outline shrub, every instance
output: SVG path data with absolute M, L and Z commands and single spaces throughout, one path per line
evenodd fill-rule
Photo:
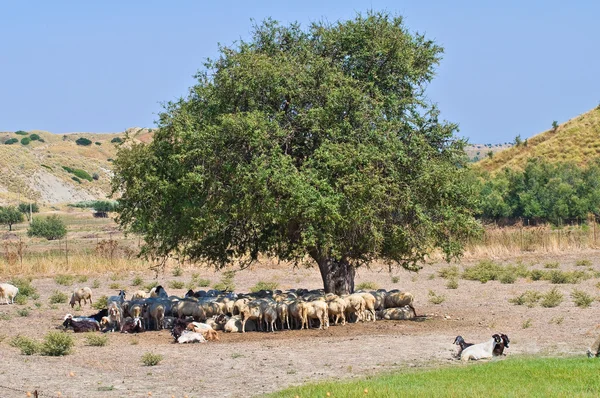
M 80 275 L 77 277 L 77 281 L 80 283 L 84 283 L 88 281 L 88 277 L 85 275 Z
M 173 269 L 172 275 L 175 277 L 181 276 L 183 273 L 183 271 L 181 267 L 177 267 Z
M 522 324 L 522 328 L 524 329 L 528 328 L 532 326 L 532 320 L 530 319 L 525 320 Z
M 206 279 L 200 278 L 196 280 L 197 285 L 200 287 L 206 287 L 210 286 L 211 282 L 209 279 Z
M 454 265 L 455 266 L 448 266 L 443 268 L 438 271 L 438 275 L 443 278 L 445 279 L 449 279 L 458 278 L 459 274 L 459 270 L 458 266 Z
M 42 138 L 40 138 L 39 137 L 38 142 L 44 143 L 46 141 Z
M 37 203 L 20 203 L 18 206 L 18 210 L 22 213 L 26 214 L 28 217 L 30 212 L 33 213 L 38 213 L 39 211 L 39 207 Z
M 163 356 L 159 354 L 155 354 L 150 352 L 146 352 L 142 357 L 141 359 L 142 363 L 146 366 L 153 366 L 157 365 L 162 361 L 163 357 Z
M 541 298 L 543 296 L 539 292 L 530 290 L 527 291 L 518 296 L 508 300 L 511 303 L 517 305 L 525 305 L 530 308 L 534 307 Z
M 15 277 L 10 280 L 10 283 L 19 289 L 19 294 L 27 297 L 31 297 L 38 294 L 36 290 L 31 284 L 31 278 L 19 278 Z
M 14 298 L 14 303 L 18 304 L 19 305 L 23 305 L 27 303 L 27 296 L 26 296 L 19 294 Z
M 584 271 L 579 270 L 575 271 L 568 272 L 557 270 L 553 270 L 548 272 L 544 275 L 544 279 L 548 280 L 554 284 L 574 284 L 578 283 L 582 280 L 590 279 L 591 275 Z
M 36 141 L 40 139 L 40 136 L 37 134 L 34 133 L 29 136 L 29 137 L 31 141 Z
M 96 299 L 92 305 L 94 309 L 100 310 L 106 308 L 107 308 L 108 304 L 107 303 L 108 297 L 105 295 L 104 295 Z
M 74 276 L 70 275 L 66 275 L 62 274 L 64 275 L 57 275 L 54 279 L 57 284 L 65 286 L 70 286 L 72 285 L 74 280 Z
M 27 233 L 31 237 L 35 236 L 45 238 L 49 240 L 60 239 L 64 237 L 68 233 L 65 225 L 61 218 L 56 215 L 52 215 L 45 218 L 35 218 L 32 220 Z
M 472 280 L 477 280 L 483 283 L 485 283 L 490 280 L 496 280 L 500 274 L 502 270 L 502 265 L 497 264 L 490 260 L 481 260 L 477 265 L 470 267 L 466 267 L 462 275 L 463 279 Z
M 15 134 L 24 136 L 28 135 L 28 133 L 24 131 L 20 130 L 19 130 L 15 132 Z
M 30 313 L 28 309 L 27 308 L 17 309 L 17 314 L 22 317 L 26 317 L 29 316 Z
M 55 290 L 49 298 L 50 303 L 53 304 L 59 304 L 66 303 L 69 298 L 67 294 L 64 293 L 57 290 Z
M 123 140 L 119 137 L 113 137 L 115 138 L 111 139 L 111 143 L 119 144 L 123 142 Z
M 11 145 L 16 143 L 20 141 L 16 138 L 11 138 L 7 140 L 3 143 L 6 145 Z
M 545 275 L 545 272 L 541 270 L 532 270 L 530 273 L 530 277 L 532 281 L 537 281 L 543 279 Z
M 576 306 L 582 308 L 587 308 L 593 303 L 594 299 L 593 297 L 585 292 L 580 290 L 574 289 L 571 293 L 571 297 Z
M 235 271 L 225 271 L 221 280 L 222 281 L 218 283 L 213 286 L 214 289 L 224 291 L 231 291 L 229 292 L 235 291 L 235 285 L 233 280 L 235 276 Z
M 182 281 L 169 281 L 168 284 L 169 287 L 173 289 L 183 289 L 185 285 L 186 284 Z
M 499 281 L 503 284 L 512 284 L 516 282 L 517 276 L 511 273 L 504 271 L 506 272 L 502 272 L 499 277 Z
M 444 302 L 445 300 L 445 296 L 441 295 L 437 295 L 434 291 L 430 290 L 429 291 L 428 295 L 429 297 L 429 302 L 433 304 L 440 304 Z
M 134 286 L 139 286 L 143 284 L 143 280 L 140 276 L 136 276 L 133 280 L 131 285 Z
M 586 259 L 580 259 L 582 260 L 577 260 L 576 265 L 577 266 L 591 266 L 592 264 L 592 262 L 590 260 Z
M 86 344 L 89 346 L 93 346 L 97 347 L 106 346 L 108 343 L 108 337 L 105 335 L 100 335 L 92 333 L 86 333 L 85 340 L 86 338 Z
M 544 268 L 549 269 L 555 269 L 559 268 L 559 263 L 557 262 L 549 262 L 544 265 Z
M 116 282 L 112 282 L 114 283 L 109 284 L 109 288 L 115 290 L 121 290 L 121 286 L 120 283 Z
M 447 288 L 450 289 L 457 289 L 458 287 L 458 279 L 456 278 L 452 278 L 450 279 L 449 279 L 446 285 Z
M 100 287 L 100 282 L 98 280 L 94 280 L 92 284 L 92 288 L 96 289 Z
M 95 142 L 95 145 L 99 146 L 103 144 L 100 142 Z
M 563 294 L 555 287 L 543 295 L 542 295 L 540 303 L 542 307 L 549 308 L 555 307 L 562 303 L 563 299 Z
M 74 340 L 72 336 L 63 332 L 51 331 L 44 337 L 44 341 L 41 345 L 40 353 L 45 356 L 61 356 L 68 355 L 71 351 L 74 344 Z
M 401 279 L 397 276 L 392 276 L 391 278 L 391 282 L 395 284 L 399 282 L 400 280 Z
M 271 282 L 259 281 L 256 285 L 250 288 L 251 293 L 252 292 L 257 292 L 263 290 L 272 290 L 270 291 L 277 289 L 279 283 L 275 282 Z M 370 287 L 361 287 L 364 283 L 363 284 L 359 284 L 356 289 L 358 290 L 363 289 L 373 289 Z M 371 286 L 372 285 L 367 282 L 367 286 Z
M 32 140 L 28 137 L 23 137 L 20 142 L 21 142 L 22 145 L 28 145 L 31 141 Z
M 360 283 L 356 286 L 356 290 L 376 290 L 380 287 L 374 282 L 369 281 Z M 270 283 L 260 282 L 254 287 L 264 284 L 266 286 L 270 286 L 268 285 L 273 284 L 276 286 L 272 288 L 265 288 L 265 290 L 272 290 L 276 289 L 277 285 L 277 283 L 272 282 Z
M 36 353 L 41 349 L 39 343 L 27 337 L 18 335 L 11 339 L 9 344 L 13 347 L 20 349 L 22 355 L 32 355 Z
M 146 291 L 149 291 L 153 288 L 157 286 L 158 286 L 158 282 L 156 281 L 152 282 L 151 282 L 143 286 Z
M 82 137 L 80 138 L 79 138 L 75 141 L 77 145 L 84 146 L 88 146 L 92 144 L 92 141 L 86 138 Z

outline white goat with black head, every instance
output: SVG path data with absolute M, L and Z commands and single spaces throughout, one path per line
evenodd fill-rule
M 493 351 L 497 344 L 503 343 L 501 336 L 497 334 L 494 334 L 491 339 L 485 342 L 473 345 L 465 348 L 461 353 L 461 360 L 463 361 L 485 359 L 493 357 Z

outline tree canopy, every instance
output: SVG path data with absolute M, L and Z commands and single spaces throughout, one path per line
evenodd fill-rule
M 12 225 L 22 222 L 24 218 L 22 213 L 14 206 L 2 207 L 0 205 L 0 223 L 3 224 L 8 225 L 10 231 L 12 231 Z
M 130 230 L 145 236 L 144 254 L 159 256 L 174 252 L 222 266 L 236 260 L 247 264 L 261 254 L 294 261 L 314 260 L 318 264 L 326 291 L 340 293 L 353 291 L 355 267 L 380 259 L 415 271 L 433 249 L 440 248 L 449 258 L 461 254 L 463 241 L 479 229 L 473 217 L 474 199 L 461 140 L 455 138 L 457 125 L 439 120 L 439 110 L 425 99 L 424 92 L 441 58 L 442 48 L 422 35 L 409 32 L 401 18 L 384 13 L 371 13 L 333 24 L 317 21 L 304 30 L 296 23 L 285 27 L 270 19 L 255 26 L 250 40 L 220 47 L 219 59 L 207 60 L 188 96 L 166 105 L 152 143 L 121 145 L 115 164 L 113 191 L 120 194 L 118 223 Z

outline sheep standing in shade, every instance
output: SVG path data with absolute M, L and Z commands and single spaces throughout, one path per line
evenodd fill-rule
M 5 302 L 5 304 L 9 304 L 9 297 L 10 299 L 10 304 L 14 304 L 14 298 L 18 293 L 19 289 L 15 286 L 12 285 L 8 283 L 3 283 L 1 284 L 0 285 L 0 298 L 4 298 Z
M 82 287 L 84 288 L 75 289 L 71 296 L 70 303 L 71 307 L 73 308 L 76 302 L 81 306 L 81 300 L 83 300 L 85 305 L 89 299 L 90 305 L 94 304 L 92 302 L 92 290 L 88 287 Z

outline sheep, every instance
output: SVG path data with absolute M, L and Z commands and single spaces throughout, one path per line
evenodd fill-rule
M 111 332 L 116 330 L 116 327 L 114 322 L 107 316 L 105 316 L 100 320 L 99 324 L 102 331 L 104 333 L 111 331 Z
M 262 303 L 261 302 L 262 318 L 265 322 L 267 333 L 269 330 L 269 324 L 271 327 L 271 332 L 275 332 L 275 323 L 278 317 L 277 308 L 274 302 L 268 302 L 266 301 Z
M 5 302 L 5 304 L 9 305 L 9 297 L 10 299 L 10 304 L 14 304 L 14 299 L 15 297 L 18 293 L 19 289 L 15 286 L 11 284 L 7 283 L 4 283 L 0 284 L 0 298 L 4 298 Z
M 501 341 L 500 343 L 496 344 L 492 352 L 493 356 L 500 356 L 504 355 L 504 349 L 509 347 L 510 340 L 506 334 L 496 334 L 492 336 L 494 337 L 498 337 L 502 340 Z
M 154 325 L 157 331 L 158 330 L 162 329 L 165 313 L 165 307 L 162 303 L 158 302 L 151 303 L 144 303 L 143 308 L 143 315 L 146 322 L 146 329 L 150 329 L 151 320 Z
M 200 301 L 199 300 L 199 304 L 204 311 L 207 318 L 215 315 L 219 315 L 223 313 L 222 307 L 216 302 L 212 299 L 209 301 L 204 300 Z
M 384 304 L 385 308 L 396 308 L 400 307 L 407 306 L 414 312 L 414 316 L 417 317 L 416 311 L 413 305 L 414 301 L 414 297 L 410 292 L 391 291 L 386 294 Z
M 250 319 L 256 319 L 258 323 L 258 327 L 259 331 L 262 331 L 262 316 L 263 318 L 261 302 L 260 300 L 250 301 L 246 306 L 240 308 L 240 314 L 242 321 L 242 333 L 245 333 L 245 326 L 246 322 Z
M 277 314 L 277 318 L 279 319 L 282 331 L 287 325 L 287 329 L 290 329 L 289 317 L 288 312 L 288 304 L 284 302 L 278 302 L 276 308 Z
M 291 327 L 294 329 L 300 329 L 303 324 L 303 317 L 302 312 L 303 308 L 300 301 L 294 300 L 288 303 L 288 315 L 291 320 Z
M 379 311 L 385 309 L 384 302 L 385 304 L 385 298 L 386 294 L 385 290 L 380 290 L 382 291 L 371 291 L 370 293 L 372 294 L 375 299 L 375 305 L 374 307 L 375 311 Z
M 188 299 L 186 300 L 182 300 L 178 302 L 174 305 L 174 311 L 176 311 L 178 317 L 181 318 L 188 316 L 194 317 L 194 320 L 198 322 L 206 320 L 206 315 L 203 309 L 199 305 L 197 301 Z
M 178 318 L 179 319 L 175 319 L 173 327 L 171 331 L 171 335 L 173 336 L 175 343 L 181 335 L 186 329 L 188 324 L 185 320 Z
M 97 313 L 88 317 L 89 318 L 91 318 L 97 321 L 98 322 L 100 322 L 103 317 L 107 317 L 108 315 L 108 309 L 102 309 Z
M 177 318 L 170 316 L 165 316 L 163 320 L 163 329 L 172 329 L 174 326 Z
M 344 297 L 343 298 L 346 303 L 346 307 L 345 311 L 346 313 L 346 317 L 348 320 L 353 313 L 356 317 L 354 323 L 356 323 L 361 320 L 364 313 L 365 307 L 366 306 L 364 298 L 359 294 L 355 293 Z
M 213 316 L 213 317 L 206 320 L 206 324 L 210 325 L 213 330 L 223 330 L 225 325 L 230 318 L 229 316 L 222 314 L 221 315 Z
M 121 309 L 121 306 L 125 301 L 126 290 L 120 290 L 117 296 L 109 296 L 107 300 L 107 309 L 112 303 L 116 303 Z
M 161 285 L 155 286 L 157 287 L 152 288 L 149 294 L 150 297 L 155 298 L 153 297 L 167 298 L 169 297 L 167 293 Z
M 124 321 L 120 331 L 122 333 L 140 333 L 144 331 L 144 329 L 141 318 L 137 317 L 133 318 L 129 317 L 124 320 Z
M 462 336 L 457 336 L 453 344 L 457 345 L 459 346 L 458 350 L 456 354 L 456 358 L 460 358 L 462 351 L 466 348 L 475 344 L 471 343 L 469 343 L 465 342 Z
M 242 332 L 242 321 L 240 315 L 235 315 L 230 318 L 224 326 L 224 331 L 228 333 L 235 333 Z M 256 323 L 252 320 L 247 320 L 244 326 L 245 330 L 250 331 L 256 331 Z
M 314 301 L 302 303 L 303 313 L 303 325 L 306 324 L 308 330 L 310 326 L 308 322 L 311 319 L 319 319 L 319 329 L 326 329 L 329 327 L 328 314 L 328 306 L 326 302 L 322 300 L 316 300 Z
M 359 293 L 363 298 L 365 302 L 365 307 L 363 315 L 363 320 L 365 320 L 369 318 L 373 321 L 377 320 L 376 319 L 375 306 L 376 302 L 376 298 L 370 293 L 364 292 L 360 292 L 362 293 Z
M 494 334 L 491 339 L 483 343 L 475 344 L 464 349 L 461 353 L 461 360 L 464 361 L 484 359 L 491 358 L 493 357 L 493 350 L 497 344 L 502 343 L 502 339 L 498 334 Z
M 96 321 L 88 320 L 75 320 L 71 314 L 67 314 L 65 318 L 63 323 L 63 327 L 68 328 L 73 328 L 74 333 L 90 332 L 95 331 L 100 331 L 100 326 Z
M 598 337 L 591 346 L 587 350 L 586 355 L 587 353 L 588 358 L 599 357 L 600 357 L 600 337 Z
M 129 316 L 133 318 L 137 318 L 142 317 L 143 313 L 143 307 L 144 303 L 142 302 L 134 302 L 136 303 L 131 303 L 128 307 L 128 311 L 126 312 L 130 315 Z
M 75 289 L 71 296 L 70 303 L 71 307 L 73 308 L 76 301 L 81 307 L 81 300 L 83 300 L 85 305 L 86 303 L 87 305 L 87 300 L 89 300 L 91 305 L 93 304 L 92 299 L 92 290 L 88 287 L 82 287 L 84 288 Z
M 345 312 L 346 306 L 346 302 L 341 298 L 335 295 L 331 295 L 327 301 L 328 309 L 328 313 L 331 318 L 335 317 L 334 325 L 337 325 L 341 317 L 342 325 L 346 324 Z
M 187 325 L 187 330 L 202 334 L 206 340 L 211 341 L 219 341 L 218 333 L 209 325 L 205 323 L 193 322 Z
M 189 343 L 205 343 L 206 341 L 202 334 L 194 332 L 188 330 L 184 330 L 181 335 L 177 338 L 177 342 L 180 344 Z
M 116 302 L 111 302 L 108 306 L 108 317 L 112 326 L 113 326 L 111 331 L 120 330 L 123 317 L 122 309 L 120 305 Z
M 393 308 L 388 308 L 377 312 L 377 318 L 385 320 L 407 320 L 415 318 L 414 312 L 409 306 L 403 306 L 405 307 Z
M 139 291 L 134 292 L 131 298 L 131 302 L 132 301 L 139 299 L 144 299 L 148 298 L 148 293 L 142 290 L 137 290 Z

